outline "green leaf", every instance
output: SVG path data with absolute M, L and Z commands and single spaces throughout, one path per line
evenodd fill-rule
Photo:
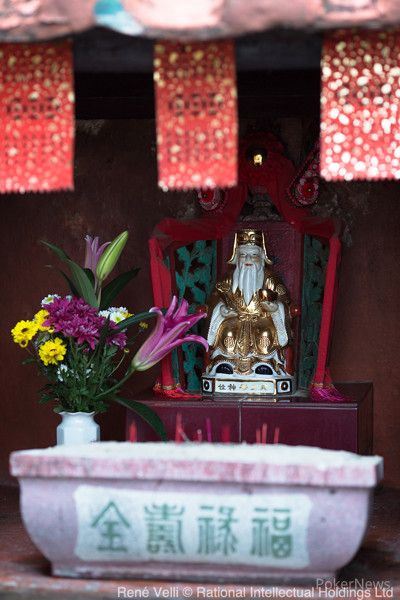
M 102 291 L 102 297 L 100 306 L 101 310 L 110 307 L 114 299 L 122 290 L 126 286 L 128 282 L 136 276 L 139 271 L 139 268 L 134 268 L 131 270 L 121 274 L 112 280 Z
M 55 398 L 50 398 L 50 396 L 43 395 L 40 399 L 39 397 L 39 404 L 44 404 L 54 399 Z
M 94 289 L 95 287 L 95 277 L 92 270 L 88 268 L 84 268 L 83 270 L 87 275 L 93 287 Z
M 94 307 L 98 308 L 98 302 L 95 293 L 94 289 L 88 276 L 83 268 L 73 261 L 69 259 L 66 261 L 69 266 L 71 270 L 72 276 L 72 280 L 80 296 L 84 298 L 87 303 Z
M 48 242 L 41 240 L 41 244 L 42 243 L 51 249 L 61 260 L 66 261 L 70 260 L 69 256 L 60 248 L 57 246 Z
M 28 364 L 35 363 L 37 362 L 35 358 L 33 357 L 29 357 L 25 359 L 22 362 L 23 365 Z
M 72 276 L 72 280 L 62 271 L 60 271 L 63 276 L 67 281 L 72 293 L 77 296 L 81 296 L 90 304 L 95 307 L 98 307 L 98 304 L 94 289 L 94 275 L 90 269 L 84 269 L 74 262 L 69 257 L 62 249 L 55 245 L 45 241 L 41 242 L 48 247 L 63 261 L 69 265 Z
M 144 321 L 154 317 L 158 314 L 156 313 L 147 311 L 147 312 L 140 313 L 138 314 L 123 320 L 118 323 L 119 330 L 123 330 L 131 325 L 141 321 Z
M 160 437 L 162 441 L 167 441 L 167 436 L 165 428 L 159 416 L 151 409 L 144 404 L 133 400 L 127 399 L 122 398 L 118 396 L 114 396 L 113 400 L 131 410 L 137 414 L 145 420 Z
M 70 290 L 72 294 L 73 295 L 78 297 L 80 295 L 74 284 L 71 279 L 67 276 L 65 272 L 64 273 L 61 269 L 57 269 L 65 279 L 67 282 L 69 286 Z
M 108 316 L 106 320 L 106 321 L 101 329 L 100 334 L 99 340 L 96 346 L 96 350 L 95 351 L 97 355 L 101 355 L 104 346 L 107 338 L 109 336 L 114 332 L 115 334 L 115 330 L 110 329 L 110 320 Z

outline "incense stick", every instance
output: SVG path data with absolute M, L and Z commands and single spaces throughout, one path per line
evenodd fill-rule
M 275 427 L 274 434 L 274 439 L 273 443 L 276 444 L 278 444 L 279 443 L 280 429 L 279 427 Z
M 210 418 L 208 416 L 206 419 L 206 428 L 207 438 L 207 442 L 211 443 L 212 441 L 211 422 Z
M 221 437 L 221 441 L 224 443 L 230 443 L 230 425 L 228 424 L 226 424 L 222 426 Z
M 180 443 L 182 440 L 182 434 L 183 430 L 182 423 L 182 415 L 179 411 L 176 416 L 175 438 L 175 443 Z
M 136 422 L 134 421 L 132 421 L 129 427 L 128 438 L 129 436 L 129 441 L 133 443 L 136 442 L 137 442 L 137 429 Z
M 268 428 L 267 423 L 263 423 L 262 427 L 261 442 L 262 444 L 266 444 L 267 442 L 267 434 Z

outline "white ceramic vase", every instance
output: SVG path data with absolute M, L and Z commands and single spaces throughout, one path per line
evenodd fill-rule
M 62 421 L 57 428 L 57 445 L 72 445 L 83 444 L 100 440 L 100 427 L 94 420 L 94 412 L 89 413 L 85 412 L 76 412 L 72 413 L 68 412 L 61 412 Z

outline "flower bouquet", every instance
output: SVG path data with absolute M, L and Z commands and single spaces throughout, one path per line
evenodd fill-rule
M 59 248 L 51 244 L 45 244 L 70 267 L 70 276 L 62 272 L 71 287 L 71 295 L 50 294 L 42 300 L 40 309 L 31 320 L 20 320 L 11 331 L 14 342 L 29 351 L 30 356 L 25 362 L 35 363 L 49 382 L 42 388 L 40 402 L 56 401 L 54 411 L 62 413 L 98 413 L 107 410 L 111 402 L 116 402 L 136 412 L 143 418 L 165 439 L 165 430 L 159 417 L 150 409 L 141 403 L 121 397 L 120 392 L 122 387 L 135 371 L 142 371 L 152 367 L 176 347 L 187 342 L 199 342 L 207 349 L 207 342 L 202 337 L 185 333 L 205 315 L 201 313 L 188 315 L 188 302 L 183 300 L 179 306 L 175 296 L 165 314 L 160 308 L 156 307 L 134 316 L 124 307 L 109 306 L 121 290 L 137 273 L 137 269 L 121 274 L 104 287 L 103 283 L 115 266 L 127 241 L 128 233 L 124 232 L 112 242 L 99 247 L 97 239 L 86 238 L 87 246 L 85 264 L 83 268 L 73 261 Z M 143 335 L 148 326 L 147 320 L 156 317 L 156 323 L 153 330 L 131 359 L 130 346 L 137 344 L 138 336 Z M 127 335 L 134 325 L 135 329 L 133 335 Z M 121 367 L 123 375 L 119 377 Z

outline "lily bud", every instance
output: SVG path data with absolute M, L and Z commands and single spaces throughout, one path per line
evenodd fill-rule
M 96 269 L 96 275 L 99 282 L 104 281 L 114 268 L 128 239 L 128 231 L 124 231 L 115 238 L 106 248 L 98 261 Z

